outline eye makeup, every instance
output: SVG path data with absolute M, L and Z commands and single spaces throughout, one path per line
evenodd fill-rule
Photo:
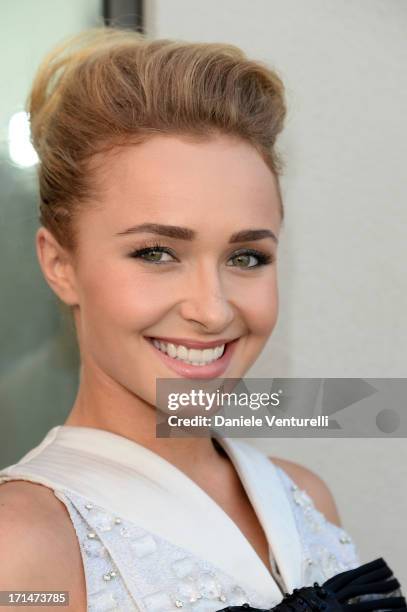
M 147 259 L 146 256 L 153 254 L 165 253 L 169 255 L 177 261 L 174 251 L 158 241 L 147 242 L 140 245 L 129 253 L 129 257 L 142 260 L 144 262 L 150 264 L 162 265 L 175 262 L 172 261 L 163 261 L 151 259 Z M 257 264 L 249 266 L 235 266 L 244 269 L 254 269 L 273 263 L 275 259 L 274 255 L 252 248 L 241 248 L 233 253 L 229 259 L 233 260 L 239 257 L 252 257 L 257 259 Z

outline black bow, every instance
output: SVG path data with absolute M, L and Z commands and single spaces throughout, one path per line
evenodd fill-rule
M 316 581 L 312 587 L 295 588 L 291 594 L 287 593 L 279 604 L 269 609 L 252 608 L 248 602 L 240 606 L 230 606 L 217 612 L 368 612 L 381 610 L 385 612 L 407 612 L 406 601 L 399 590 L 400 596 L 394 596 L 380 597 L 381 594 L 393 592 L 400 587 L 399 581 L 394 577 L 392 572 L 383 558 L 378 558 L 356 568 L 339 573 L 327 580 L 321 586 Z M 369 595 L 374 597 L 362 598 Z M 352 604 L 352 598 L 356 598 Z

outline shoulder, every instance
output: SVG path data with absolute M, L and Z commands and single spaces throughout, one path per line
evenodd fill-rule
M 0 575 L 0 590 L 69 591 L 70 604 L 68 608 L 79 612 L 86 610 L 86 589 L 80 550 L 75 531 L 65 506 L 54 494 L 52 490 L 42 485 L 26 481 L 11 481 L 0 484 L 0 564 L 2 568 Z M 61 608 L 52 606 L 50 610 Z
M 295 483 L 300 489 L 305 490 L 312 500 L 315 506 L 330 522 L 342 527 L 338 511 L 333 495 L 324 480 L 311 470 L 295 462 L 275 457 L 268 457 L 272 462 L 283 470 Z

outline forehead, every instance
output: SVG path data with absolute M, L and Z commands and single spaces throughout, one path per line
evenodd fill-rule
M 164 221 L 186 225 L 186 220 L 190 218 L 190 224 L 195 225 L 198 218 L 201 226 L 208 222 L 213 226 L 215 222 L 223 223 L 229 219 L 236 225 L 236 220 L 242 219 L 253 224 L 256 220 L 277 224 L 279 217 L 279 194 L 275 177 L 256 149 L 243 140 L 225 135 L 199 140 L 177 136 L 157 135 L 140 144 L 129 145 L 101 154 L 94 165 L 92 173 L 96 188 L 98 206 L 93 219 L 96 223 L 108 225 L 110 229 L 124 229 L 123 224 L 148 221 Z

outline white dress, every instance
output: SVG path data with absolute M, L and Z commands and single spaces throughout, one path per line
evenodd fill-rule
M 314 506 L 310 497 L 295 485 L 286 473 L 255 447 L 241 440 L 229 438 L 216 438 L 232 462 L 264 531 L 271 550 L 270 561 L 275 580 L 248 540 L 224 510 L 188 476 L 168 461 L 134 441 L 104 430 L 63 425 L 53 427 L 41 442 L 15 464 L 0 470 L 0 483 L 21 478 L 50 487 L 67 508 L 79 541 L 85 573 L 88 610 L 100 612 L 114 611 L 170 612 L 180 608 L 189 612 L 211 612 L 247 602 L 254 607 L 269 608 L 280 602 L 284 593 L 303 586 L 312 586 L 314 581 L 322 582 L 337 573 L 361 565 L 353 540 L 345 531 L 327 520 Z

